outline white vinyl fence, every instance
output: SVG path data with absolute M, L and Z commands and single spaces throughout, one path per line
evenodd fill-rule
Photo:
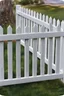
M 51 32 L 51 30 L 48 34 L 48 32 L 44 32 L 44 26 L 43 28 L 42 26 L 43 32 L 37 32 L 36 34 L 36 26 L 33 28 L 34 32 L 32 33 L 27 34 L 29 33 L 22 34 L 19 32 L 21 32 L 21 28 L 19 26 L 17 29 L 17 34 L 12 34 L 12 29 L 10 25 L 7 30 L 8 30 L 8 33 L 7 34 L 3 34 L 3 30 L 1 26 L 0 29 L 0 86 L 10 85 L 15 84 L 26 83 L 40 81 L 46 80 L 59 79 L 63 79 L 63 69 L 61 72 L 60 67 L 60 47 L 61 49 L 60 42 L 60 38 L 63 37 L 64 37 L 64 32 L 57 31 Z M 7 64 L 8 68 L 8 77 L 7 79 L 3 78 L 5 77 L 5 70 L 4 65 L 5 67 L 4 62 L 5 64 L 4 57 L 4 42 L 8 43 L 7 44 L 7 54 L 8 66 Z M 14 49 L 13 51 L 12 44 L 14 40 L 16 44 L 16 53 L 15 51 L 16 55 L 16 76 L 17 77 L 13 78 L 13 55 Z M 48 38 L 49 39 L 49 43 L 47 44 L 49 44 L 48 48 L 49 46 L 48 59 L 47 63 L 48 65 L 47 69 L 48 71 L 46 75 L 45 73 L 45 49 L 46 39 L 44 38 Z M 52 54 L 53 56 L 52 51 L 53 53 L 52 49 L 52 46 L 53 36 L 56 40 L 56 52 L 55 67 L 52 66 Z M 21 51 L 22 51 L 21 46 L 21 42 L 19 41 L 23 40 L 25 45 L 24 46 L 24 75 L 23 77 L 21 72 L 22 70 L 21 66 L 22 68 L 21 56 L 22 58 Z M 29 75 L 29 49 L 31 50 L 32 54 L 32 75 Z M 38 76 L 37 71 L 38 71 L 37 66 L 37 56 L 40 60 L 40 73 Z M 40 45 L 40 49 L 41 47 L 40 54 L 37 50 L 37 47 L 38 40 L 39 38 L 41 43 Z M 30 49 L 30 42 L 29 42 L 32 38 L 32 46 Z M 53 74 L 52 69 L 53 69 L 55 68 L 55 72 Z M 27 28 L 27 26 L 25 30 L 26 32 Z
M 64 21 L 60 22 L 61 21 L 53 19 L 50 17 L 49 19 L 48 16 L 43 15 L 32 11 L 21 7 L 18 4 L 16 7 L 16 34 L 12 34 L 12 28 L 10 25 L 7 29 L 7 34 L 3 34 L 3 29 L 4 28 L 0 27 L 0 86 L 10 85 L 15 84 L 25 83 L 41 81 L 45 80 L 60 79 L 64 82 L 64 49 Z M 7 66 L 8 72 L 8 76 L 5 80 L 5 69 L 4 52 L 5 48 L 4 43 L 5 41 L 7 44 L 7 60 L 8 62 Z M 16 72 L 15 70 L 16 77 L 13 77 L 13 65 L 14 67 L 13 58 L 13 51 L 14 53 L 13 46 L 13 41 L 15 42 L 16 46 L 16 53 L 15 51 L 16 57 Z M 22 58 L 21 52 L 22 50 L 21 45 L 25 46 L 24 47 L 24 75 L 23 77 L 21 72 L 22 70 L 22 65 L 21 56 Z M 32 54 L 32 75 L 28 74 L 30 73 L 30 70 L 29 65 L 30 67 L 29 60 L 29 52 L 33 53 Z M 39 67 L 40 71 L 39 75 L 37 74 L 38 70 L 37 61 L 38 57 L 40 60 L 40 65 Z M 45 73 L 45 66 L 47 63 L 47 73 Z M 53 71 L 54 69 L 54 73 Z
M 29 51 L 35 55 L 36 56 L 32 59 L 35 59 L 35 63 L 34 67 L 33 67 L 36 72 L 37 63 L 36 65 L 36 63 L 37 61 L 35 57 L 36 57 L 37 54 L 37 57 L 41 60 L 41 64 L 40 69 L 41 75 L 44 74 L 44 64 L 45 62 L 48 66 L 48 74 L 52 74 L 52 69 L 55 70 L 56 74 L 59 73 L 57 72 L 63 73 L 64 67 L 64 59 L 63 61 L 64 55 L 64 37 L 62 36 L 59 37 L 61 38 L 55 38 L 55 36 L 52 37 L 54 38 L 45 38 L 45 40 L 42 40 L 43 44 L 41 42 L 41 38 L 40 38 L 36 40 L 35 38 L 35 44 L 32 43 L 34 43 L 32 39 L 29 40 Z M 48 18 L 50 17 L 43 15 L 42 14 L 26 8 L 24 8 L 19 5 L 17 5 L 16 8 L 16 28 L 20 27 L 21 30 L 21 34 L 26 34 L 26 33 L 30 34 L 36 32 L 36 34 L 37 34 L 41 32 L 43 33 L 43 32 L 50 36 L 49 34 L 52 33 L 50 34 L 54 33 L 55 35 L 59 32 L 61 35 L 61 32 L 64 32 L 64 21 L 60 22 L 60 20 L 52 19 L 52 17 Z M 25 45 L 25 41 L 21 40 L 21 43 L 24 47 Z

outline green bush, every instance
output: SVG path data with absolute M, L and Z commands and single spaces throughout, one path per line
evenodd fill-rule
M 34 3 L 38 4 L 39 0 L 34 0 Z
M 31 0 L 22 0 L 19 2 L 23 5 L 33 4 L 32 3 L 34 2 Z
M 22 0 L 18 3 L 21 3 L 23 5 L 34 4 L 34 3 L 37 4 L 43 4 L 43 2 L 44 1 L 40 0 L 40 3 L 39 0 Z

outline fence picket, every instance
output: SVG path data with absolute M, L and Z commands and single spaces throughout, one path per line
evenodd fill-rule
M 39 51 L 39 39 L 37 39 L 37 51 Z M 37 11 L 36 16 L 36 18 L 39 19 L 39 13 Z M 37 24 L 36 23 L 37 27 L 37 32 L 39 32 L 39 25 Z
M 39 52 L 41 52 L 41 39 L 39 37 Z M 42 20 L 42 14 L 40 12 L 39 17 L 39 19 Z M 39 25 L 39 32 L 43 32 L 41 30 L 41 25 Z
M 24 73 L 25 75 L 23 76 L 28 77 L 29 75 L 29 40 L 27 38 L 25 41 L 25 60 Z
M 36 76 L 37 74 L 37 39 L 33 39 L 33 49 L 32 60 L 33 60 L 32 63 L 32 76 Z M 36 32 L 37 29 L 36 24 L 33 28 L 33 32 Z
M 49 38 L 48 41 L 48 74 L 52 74 L 52 47 L 53 41 L 52 43 L 52 38 Z M 50 26 L 49 31 L 52 31 L 52 27 L 53 29 L 52 24 L 52 19 L 51 16 L 49 20 Z
M 55 37 L 53 37 L 53 47 L 52 51 L 53 49 L 52 54 L 53 54 L 52 59 L 53 64 L 54 62 L 54 57 L 55 45 Z M 53 26 L 56 26 L 56 19 L 54 17 L 53 22 Z M 53 29 L 54 32 L 56 29 Z
M 19 40 L 17 41 L 16 42 L 16 77 L 19 78 L 21 77 L 21 71 L 20 68 L 21 70 L 20 61 L 20 51 L 21 53 L 20 46 L 20 40 Z M 19 34 L 21 29 L 19 26 L 17 29 L 17 33 L 15 34 Z
M 12 71 L 12 41 L 8 41 L 8 46 L 7 44 L 8 48 L 8 79 L 12 79 L 13 75 L 12 74 L 13 69 Z M 9 34 L 12 34 L 12 27 L 10 25 L 7 30 L 8 35 Z
M 0 80 L 3 80 L 4 78 L 4 43 L 2 42 L 0 42 Z M 3 29 L 0 25 L 0 35 L 3 35 Z
M 29 40 L 27 38 L 25 41 L 25 48 L 24 55 L 25 53 L 24 60 L 24 64 L 25 62 L 24 67 L 24 76 L 27 77 L 29 76 Z M 25 34 L 27 32 L 28 34 L 29 29 L 27 25 L 25 28 Z
M 45 70 L 45 39 L 41 39 L 41 46 L 40 44 L 41 48 L 41 53 L 40 66 L 40 75 L 43 75 Z M 44 26 L 42 26 L 41 29 L 42 32 L 44 32 Z
M 53 26 L 56 26 L 56 19 L 54 17 L 53 22 Z
M 31 22 L 30 26 L 31 24 L 31 32 L 32 34 L 33 22 L 31 20 L 30 24 Z M 33 11 L 31 11 L 31 16 L 33 16 Z M 31 48 L 32 46 L 32 38 L 31 40 Z
M 48 46 L 47 42 L 47 38 L 45 38 L 45 58 L 49 57 L 47 55 L 47 49 L 48 48 L 47 44 Z M 46 16 L 46 17 L 46 21 L 48 24 L 49 20 L 48 16 Z M 48 32 L 48 29 L 46 28 L 45 32 Z M 44 20 L 45 20 L 45 19 L 44 18 Z
M 60 37 L 59 37 L 57 38 L 56 39 L 56 57 L 55 61 L 56 67 L 56 73 L 59 73 L 60 61 Z M 58 19 L 57 24 L 57 31 L 60 31 L 60 23 Z
M 36 12 L 34 10 L 34 14 L 33 15 L 35 19 L 36 17 Z M 33 26 L 37 23 L 33 22 Z
M 46 19 L 46 18 L 44 14 L 43 15 L 43 20 L 45 23 Z

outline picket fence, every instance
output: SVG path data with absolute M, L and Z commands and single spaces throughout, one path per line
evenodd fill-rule
M 41 81 L 45 80 L 49 80 L 58 79 L 62 80 L 63 83 L 64 81 L 64 48 L 64 21 L 60 22 L 59 20 L 52 19 L 50 16 L 50 18 L 47 16 L 32 11 L 28 9 L 26 9 L 20 6 L 21 5 L 16 5 L 16 34 L 12 34 L 12 28 L 10 25 L 7 29 L 7 34 L 3 34 L 3 29 L 0 25 L 0 86 L 10 85 L 15 84 L 25 83 Z M 5 77 L 4 58 L 4 42 L 7 42 L 7 51 L 8 69 L 8 77 L 7 79 L 3 78 Z M 13 44 L 13 40 L 16 44 L 16 76 L 17 77 L 13 78 Z M 21 53 L 22 49 L 20 48 L 22 44 L 23 47 L 24 45 L 24 76 L 22 76 L 21 69 L 22 71 L 22 66 L 21 57 L 22 57 Z M 29 73 L 29 52 L 33 53 L 32 54 L 32 77 Z M 37 58 L 41 59 L 40 60 L 40 67 L 39 65 L 40 70 L 40 74 L 38 76 L 37 71 L 38 73 L 37 64 Z M 47 66 L 47 72 L 45 75 L 45 63 Z M 54 69 L 54 73 L 53 71 Z

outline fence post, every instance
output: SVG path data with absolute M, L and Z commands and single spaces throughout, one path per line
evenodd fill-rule
M 60 73 L 60 47 L 61 49 L 60 42 L 60 37 L 59 37 L 57 38 L 56 39 L 56 50 L 55 54 L 56 52 L 55 56 L 55 60 L 56 70 L 55 69 L 56 73 Z M 60 22 L 61 21 L 57 20 L 57 29 L 55 30 L 60 31 L 61 31 L 60 29 L 61 27 L 60 26 Z
M 25 55 L 24 58 L 24 76 L 27 77 L 29 76 L 29 40 L 27 39 L 25 39 L 25 43 L 24 54 Z M 29 31 L 29 27 L 27 25 L 25 28 L 25 33 Z
M 63 50 L 61 52 L 61 56 L 60 67 L 60 71 L 62 71 L 63 73 L 63 78 L 60 80 L 64 83 L 64 36 L 62 39 L 62 43 L 61 41 L 62 45 L 61 48 L 63 48 L 59 50 Z M 62 21 L 61 26 L 63 33 L 64 31 L 64 21 Z
M 4 41 L 0 42 L 0 80 L 3 80 L 4 78 L 4 42 L 2 42 Z M 0 35 L 3 35 L 3 29 L 0 25 Z
M 53 45 L 52 47 L 53 43 L 53 42 L 52 38 L 49 38 L 48 41 L 48 74 L 51 74 L 52 72 L 52 49 Z M 52 18 L 50 16 L 49 21 L 49 31 L 52 31 L 53 29 L 52 22 Z
M 21 6 L 20 5 L 16 5 L 16 34 L 17 32 L 17 28 L 20 26 L 18 25 L 22 26 L 20 25 L 21 21 L 20 19 L 21 19 L 17 13 L 20 9 L 21 11 Z
M 20 66 L 21 62 L 20 64 L 21 59 L 20 56 L 21 56 L 20 52 L 21 54 L 20 42 L 20 40 L 17 40 L 16 43 L 16 78 L 20 78 L 21 76 L 21 64 Z M 17 29 L 17 33 L 15 34 L 20 34 L 20 30 L 21 30 L 19 26 Z

